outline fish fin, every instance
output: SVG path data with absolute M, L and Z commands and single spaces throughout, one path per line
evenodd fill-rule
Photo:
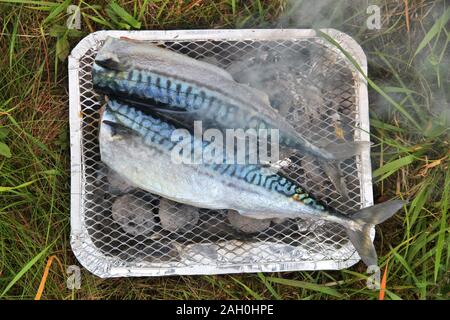
M 261 90 L 250 86 L 250 85 L 242 83 L 239 83 L 248 90 L 252 92 L 257 97 L 265 104 L 269 106 L 271 105 L 270 102 L 269 95 L 268 97 L 267 93 Z
M 349 238 L 351 242 L 357 251 L 363 262 L 368 266 L 377 265 L 377 254 L 374 246 L 370 237 L 370 226 L 368 225 L 362 226 L 362 230 L 355 230 L 347 229 L 346 231 Z
M 118 136 L 135 135 L 137 136 L 138 134 L 136 133 L 130 128 L 120 123 L 114 122 L 115 121 L 105 120 L 106 119 L 102 120 L 102 124 L 109 126 L 112 130 L 111 131 L 111 136 Z
M 219 76 L 223 77 L 228 80 L 233 81 L 234 81 L 233 76 L 226 70 L 218 67 L 216 66 L 220 65 L 220 61 L 216 58 L 213 56 L 208 56 L 200 58 L 197 60 L 205 65 L 208 65 L 208 70 L 214 72 Z
M 332 143 L 327 145 L 324 149 L 329 155 L 327 158 L 329 160 L 344 160 L 352 157 L 356 155 L 361 153 L 362 150 L 370 146 L 370 142 L 366 141 L 353 141 L 355 142 L 336 143 Z
M 347 228 L 346 231 L 348 236 L 364 263 L 368 266 L 377 264 L 377 255 L 374 246 L 370 237 L 370 230 L 372 226 L 381 223 L 395 214 L 401 207 L 407 203 L 406 201 L 398 200 L 391 200 L 386 202 L 362 209 L 354 214 L 350 215 L 351 219 L 358 224 L 359 229 L 355 229 Z
M 245 217 L 250 218 L 257 220 L 271 219 L 271 217 L 269 214 L 269 213 L 248 212 L 246 211 L 237 211 L 240 215 Z
M 327 176 L 334 186 L 336 190 L 340 195 L 346 199 L 350 198 L 348 194 L 348 189 L 346 185 L 346 182 L 341 169 L 340 168 L 341 161 L 332 161 L 318 160 L 321 166 Z
M 328 144 L 324 149 L 329 155 L 329 159 L 318 159 L 321 166 L 328 177 L 332 183 L 335 187 L 338 193 L 346 199 L 350 198 L 349 197 L 345 179 L 340 167 L 341 161 L 352 157 L 356 155 L 361 153 L 364 148 L 368 148 L 370 146 L 370 142 L 366 141 L 357 141 L 353 142 L 337 143 Z
M 383 222 L 389 218 L 404 205 L 405 205 L 409 202 L 402 200 L 391 200 L 376 205 L 361 209 L 350 216 L 355 222 L 362 223 L 375 225 Z
M 236 212 L 237 212 L 241 215 L 247 217 L 251 217 L 252 215 L 252 213 L 250 212 L 248 212 L 240 210 L 236 210 Z

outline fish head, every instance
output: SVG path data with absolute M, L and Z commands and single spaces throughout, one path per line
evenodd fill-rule
M 100 66 L 109 69 L 120 71 L 124 71 L 128 69 L 132 60 L 128 58 L 130 53 L 129 51 L 130 49 L 125 40 L 117 39 L 112 37 L 108 37 L 102 47 L 98 52 L 95 59 L 95 63 Z
M 118 56 L 118 55 L 113 52 L 104 50 L 101 50 L 97 55 L 95 59 L 95 63 L 100 66 L 105 68 L 110 69 L 121 71 L 126 67 L 126 64 L 121 62 Z
M 95 63 L 103 67 L 111 69 L 116 69 L 120 67 L 120 61 L 116 55 L 108 52 L 108 53 L 99 54 L 95 60 Z
M 120 71 L 124 71 L 138 66 L 140 70 L 144 67 L 151 67 L 152 65 L 165 64 L 164 55 L 167 54 L 167 50 L 162 49 L 155 45 L 148 42 L 126 38 L 120 38 L 107 37 L 104 44 L 98 52 L 95 59 L 95 63 L 105 68 Z

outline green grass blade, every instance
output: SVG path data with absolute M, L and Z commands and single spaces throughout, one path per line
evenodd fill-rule
M 149 0 L 144 0 L 144 1 L 141 7 L 138 15 L 138 19 L 136 20 L 140 21 L 142 20 L 147 9 L 148 3 L 151 1 Z
M 403 300 L 402 298 L 391 291 L 389 290 L 385 290 L 387 296 L 388 296 L 393 300 Z
M 61 13 L 66 10 L 66 9 L 70 4 L 73 1 L 71 0 L 66 0 L 57 6 L 53 7 L 49 14 L 45 19 L 42 24 L 42 25 L 46 25 L 48 23 L 52 21 Z
M 4 296 L 14 285 L 36 262 L 40 260 L 42 256 L 46 253 L 49 248 L 49 245 L 48 247 L 44 248 L 41 252 L 32 259 L 20 270 L 6 287 L 0 296 L 0 298 Z
M 0 192 L 6 192 L 23 188 L 28 186 L 36 182 L 39 179 L 34 179 L 36 180 L 29 181 L 21 184 L 17 186 L 12 187 L 8 187 L 0 186 Z
M 5 127 L 0 127 L 0 139 L 5 139 L 9 133 L 9 129 Z
M 82 16 L 93 21 L 95 21 L 94 22 L 107 27 L 111 29 L 113 29 L 114 28 L 112 24 L 108 21 L 103 18 L 104 17 L 98 18 L 100 17 L 90 15 L 85 13 L 82 13 Z
M 381 121 L 374 118 L 373 117 L 370 121 L 371 126 L 382 130 L 386 130 L 403 133 L 404 131 L 405 133 L 405 129 L 397 127 Z
M 0 141 L 0 155 L 6 157 L 6 158 L 10 158 L 11 157 L 11 153 L 10 149 L 7 144 L 4 144 L 6 143 Z
M 417 56 L 418 53 L 440 32 L 445 26 L 450 19 L 450 6 L 444 13 L 435 23 L 427 33 L 424 38 L 419 45 L 413 57 Z
M 272 295 L 276 300 L 282 300 L 282 298 L 276 291 L 266 278 L 263 273 L 259 272 L 258 275 L 258 276 L 265 285 L 266 287 Z
M 244 288 L 247 293 L 248 293 L 254 298 L 258 300 L 263 300 L 263 299 L 260 295 L 243 283 L 237 279 L 233 277 L 230 278 Z
M 18 4 L 27 5 L 35 5 L 43 7 L 52 7 L 57 6 L 61 3 L 54 2 L 40 1 L 19 0 L 0 0 L 0 3 Z
M 386 86 L 382 89 L 387 93 L 401 93 L 408 94 L 417 93 L 416 91 L 403 87 L 390 86 Z
M 436 283 L 438 276 L 439 272 L 441 268 L 441 264 L 442 254 L 444 247 L 446 234 L 445 231 L 448 222 L 447 219 L 447 215 L 449 207 L 450 195 L 450 168 L 448 169 L 444 185 L 444 191 L 442 196 L 441 211 L 442 212 L 440 224 L 440 232 L 437 243 L 436 248 L 435 262 L 434 271 L 434 280 Z
M 230 1 L 231 5 L 232 12 L 233 18 L 236 14 L 236 0 L 232 0 Z
M 136 29 L 140 29 L 141 25 L 142 24 L 138 21 L 124 9 L 121 6 L 114 2 L 113 2 L 109 4 L 109 8 L 118 16 L 124 21 L 126 22 L 131 26 Z
M 17 35 L 18 27 L 20 19 L 20 15 L 21 11 L 19 11 L 19 13 L 14 24 L 9 47 L 9 58 L 10 68 L 12 68 L 14 60 L 15 44 L 16 46 Z
M 413 278 L 414 281 L 417 285 L 418 281 L 418 280 L 413 271 L 407 262 L 405 259 L 403 259 L 405 258 L 395 251 L 393 251 L 393 254 L 395 258 L 405 269 L 410 277 Z
M 412 163 L 415 159 L 416 158 L 412 155 L 408 155 L 408 156 L 403 157 L 393 161 L 389 162 L 386 164 L 377 169 L 373 172 L 373 176 L 374 178 L 382 175 L 388 173 L 390 175 L 394 173 L 399 169 Z
M 296 280 L 285 279 L 272 277 L 266 277 L 267 281 L 284 285 L 296 287 L 308 290 L 310 290 L 318 292 L 335 297 L 339 297 L 338 298 L 342 296 L 338 291 L 332 288 L 321 285 L 314 283 L 307 282 Z
M 411 226 L 415 224 L 418 218 L 430 196 L 434 189 L 434 179 L 430 178 L 422 182 L 420 189 L 412 201 L 409 209 L 410 215 L 409 220 L 410 218 L 410 224 Z

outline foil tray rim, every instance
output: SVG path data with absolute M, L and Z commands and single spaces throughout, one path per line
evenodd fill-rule
M 356 252 L 349 258 L 345 260 L 332 260 L 285 262 L 275 262 L 248 264 L 234 264 L 229 266 L 197 265 L 182 267 L 172 267 L 168 268 L 143 266 L 123 267 L 115 267 L 109 257 L 103 255 L 99 250 L 95 250 L 87 230 L 83 224 L 81 188 L 83 167 L 81 155 L 81 114 L 79 76 L 79 61 L 86 52 L 108 36 L 119 37 L 127 37 L 139 40 L 166 41 L 178 41 L 182 40 L 191 41 L 219 40 L 223 41 L 250 40 L 295 40 L 306 38 L 319 37 L 314 29 L 201 29 L 199 30 L 173 30 L 139 31 L 105 30 L 93 32 L 82 39 L 74 48 L 68 58 L 69 90 L 69 113 L 71 157 L 71 201 L 70 205 L 71 237 L 70 241 L 73 253 L 81 265 L 93 274 L 102 278 L 119 277 L 165 276 L 172 275 L 204 275 L 242 273 L 296 271 L 335 270 L 347 268 L 357 263 L 360 259 Z M 355 131 L 355 137 L 361 141 L 370 141 L 370 132 L 367 83 L 363 75 L 358 73 L 356 101 L 357 113 L 359 117 L 360 129 Z M 351 54 L 365 74 L 367 74 L 367 58 L 361 46 L 350 36 L 335 29 L 320 29 L 337 41 L 344 50 Z M 360 172 L 363 208 L 373 204 L 370 146 L 362 150 Z M 375 227 L 371 231 L 372 241 L 375 236 Z M 348 244 L 341 249 L 348 249 Z M 91 245 L 83 245 L 83 241 Z

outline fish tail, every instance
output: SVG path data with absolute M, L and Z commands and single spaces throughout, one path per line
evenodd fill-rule
M 370 231 L 371 227 L 381 223 L 395 214 L 401 207 L 408 202 L 401 200 L 392 200 L 360 210 L 349 217 L 357 225 L 355 226 L 351 224 L 346 229 L 347 235 L 363 261 L 368 266 L 377 265 L 377 255 L 374 246 L 370 237 Z

